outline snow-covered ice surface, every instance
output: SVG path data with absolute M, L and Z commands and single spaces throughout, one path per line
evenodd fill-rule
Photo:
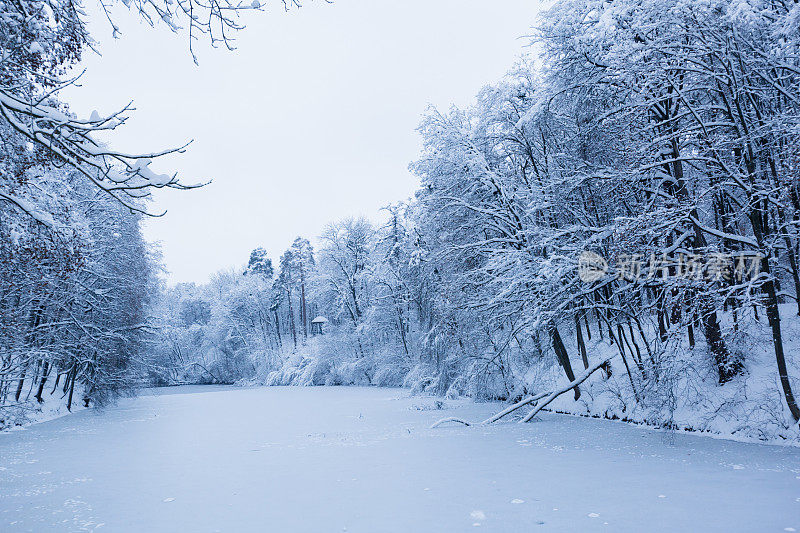
M 480 421 L 500 406 L 447 400 L 444 411 L 435 409 L 435 400 L 394 389 L 352 388 L 262 388 L 186 387 L 154 391 L 101 412 L 90 410 L 0 435 L 0 531 L 103 531 L 420 532 L 479 531 L 516 532 L 555 531 L 800 531 L 800 450 L 796 448 L 742 443 L 683 434 L 669 434 L 612 421 L 546 414 L 527 426 L 506 421 L 490 427 L 447 426 L 428 430 L 429 424 L 447 415 Z

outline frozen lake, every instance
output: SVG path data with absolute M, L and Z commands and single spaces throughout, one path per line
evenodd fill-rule
M 186 387 L 162 390 L 124 401 L 102 412 L 87 411 L 0 435 L 0 531 L 119 531 L 406 532 L 494 531 L 499 532 L 573 531 L 800 531 L 800 449 L 740 443 L 691 435 L 672 435 L 615 422 L 546 414 L 532 424 L 501 423 L 491 427 L 427 427 L 446 415 L 478 420 L 497 410 L 497 405 L 446 401 L 444 410 L 432 410 L 435 400 L 394 389 L 342 388 L 256 388 Z

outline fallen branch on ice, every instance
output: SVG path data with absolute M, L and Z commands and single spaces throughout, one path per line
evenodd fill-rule
M 546 400 L 535 408 L 522 419 L 521 422 L 528 422 L 545 407 L 553 401 L 559 396 L 581 384 L 587 379 L 596 371 L 609 363 L 614 356 L 612 356 L 592 366 L 584 371 L 585 372 L 568 384 L 551 393 Z
M 459 423 L 468 426 L 474 425 L 471 423 L 458 418 L 453 417 L 449 417 L 440 420 L 431 425 L 429 429 L 433 429 L 441 425 L 450 422 Z
M 542 399 L 547 398 L 543 403 L 535 408 L 520 421 L 523 422 L 528 422 L 545 407 L 562 394 L 572 389 L 581 384 L 591 376 L 594 372 L 608 364 L 615 356 L 611 356 L 595 364 L 587 369 L 575 379 L 569 383 L 552 392 L 545 392 L 530 396 L 508 407 L 502 411 L 483 421 L 477 424 L 453 417 L 444 418 L 431 425 L 429 429 L 433 429 L 448 422 L 459 423 L 466 426 L 481 425 L 487 425 L 497 421 L 520 408 Z
M 528 397 L 512 405 L 480 423 L 486 425 L 494 422 L 504 417 L 518 409 L 524 406 L 539 400 L 549 395 L 549 391 Z

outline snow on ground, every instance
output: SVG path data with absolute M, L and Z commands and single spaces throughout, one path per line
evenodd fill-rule
M 440 411 L 434 398 L 411 397 L 403 390 L 363 388 L 267 388 L 183 387 L 156 391 L 100 412 L 90 410 L 0 435 L 0 531 L 235 531 L 303 532 L 598 531 L 800 531 L 800 448 L 731 442 L 694 435 L 666 433 L 611 421 L 545 414 L 532 424 L 501 423 L 490 427 L 447 426 L 429 430 L 430 423 L 447 415 L 480 421 L 499 406 L 447 400 Z
M 13 431 L 22 429 L 25 425 L 47 421 L 70 414 L 64 398 L 65 396 L 59 388 L 51 391 L 43 391 L 43 402 L 39 403 L 33 396 L 34 391 L 29 390 L 19 403 L 0 407 L 0 431 Z M 71 412 L 84 410 L 83 391 L 77 386 L 73 395 L 74 401 L 71 406 Z

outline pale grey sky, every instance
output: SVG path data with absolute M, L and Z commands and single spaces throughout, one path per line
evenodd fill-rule
M 146 151 L 177 145 L 194 138 L 188 152 L 151 165 L 160 172 L 178 171 L 187 183 L 214 179 L 206 188 L 186 192 L 158 191 L 155 209 L 168 209 L 166 217 L 146 222 L 146 237 L 161 242 L 170 282 L 204 281 L 215 271 L 245 263 L 253 247 L 265 246 L 274 262 L 298 234 L 314 239 L 328 221 L 361 214 L 378 221 L 381 207 L 412 195 L 418 183 L 406 168 L 418 154 L 420 143 L 415 129 L 426 106 L 468 105 L 482 86 L 497 80 L 523 52 L 540 3 L 535 0 L 365 0 L 307 1 L 302 9 L 284 13 L 273 0 L 266 11 L 248 13 L 243 20 L 248 27 L 237 35 L 237 51 L 214 50 L 205 42 L 197 44 L 200 66 L 193 65 L 185 37 L 174 35 L 164 28 L 151 29 L 122 9 L 115 16 L 124 36 L 112 40 L 107 22 L 97 14 L 96 0 L 87 0 L 93 34 L 103 57 L 87 54 L 82 65 L 87 69 L 80 88 L 65 90 L 64 97 L 76 112 L 88 115 L 93 109 L 106 114 L 133 99 L 137 112 L 115 136 L 114 147 L 131 151 Z

